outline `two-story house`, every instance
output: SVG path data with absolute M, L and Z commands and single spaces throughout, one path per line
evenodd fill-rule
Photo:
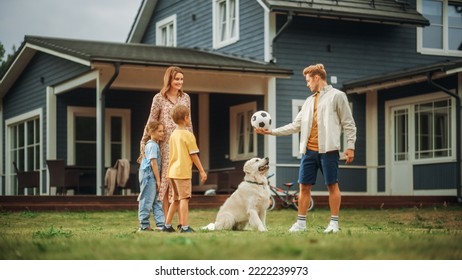
M 291 79 L 275 79 L 271 89 L 265 93 L 263 103 L 253 100 L 229 107 L 230 135 L 223 134 L 220 143 L 229 143 L 229 146 L 211 144 L 211 167 L 217 167 L 258 154 L 270 157 L 272 169 L 278 183 L 296 180 L 298 170 L 298 134 L 291 137 L 265 137 L 263 142 L 254 140 L 256 146 L 264 145 L 264 152 L 237 151 L 232 145 L 243 146 L 234 136 L 244 129 L 236 124 L 241 112 L 263 109 L 269 111 L 277 127 L 292 121 L 309 92 L 301 73 L 305 66 L 316 63 L 323 63 L 328 71 L 329 83 L 348 94 L 358 130 L 354 164 L 341 166 L 341 189 L 349 194 L 388 195 L 456 195 L 460 198 L 461 178 L 461 138 L 460 97 L 462 93 L 462 0 L 311 0 L 305 1 L 285 0 L 230 0 L 170 1 L 145 1 L 127 41 L 134 43 L 208 49 L 225 54 L 242 56 L 273 63 L 295 71 Z M 314 189 L 320 192 L 326 191 L 321 180 Z M 221 125 L 210 122 L 211 135 Z M 249 122 L 247 113 L 241 125 L 246 126 Z M 225 108 L 220 123 L 227 117 L 228 112 Z
M 185 69 L 185 89 L 192 97 L 193 122 L 206 169 L 219 169 L 238 165 L 253 156 L 269 156 L 276 184 L 297 179 L 299 158 L 298 151 L 299 136 L 285 137 L 264 137 L 253 134 L 249 118 L 255 110 L 267 110 L 273 118 L 273 125 L 280 126 L 292 121 L 309 92 L 301 72 L 308 64 L 323 63 L 328 71 L 329 83 L 347 93 L 358 130 L 354 164 L 341 166 L 340 179 L 341 188 L 346 195 L 460 195 L 461 181 L 461 142 L 460 97 L 462 93 L 462 2 L 458 0 L 310 0 L 306 1 L 236 0 L 144 0 L 125 44 L 37 37 L 26 37 L 12 64 L 0 80 L 1 156 L 0 169 L 3 173 L 1 194 L 15 194 L 12 160 L 22 162 L 24 169 L 41 170 L 41 194 L 50 192 L 44 159 L 65 158 L 68 164 L 96 166 L 96 194 L 102 194 L 104 170 L 118 158 L 136 159 L 139 139 L 148 114 L 151 98 L 161 87 L 162 73 L 168 65 L 176 64 Z M 315 187 L 315 195 L 326 193 L 321 179 Z

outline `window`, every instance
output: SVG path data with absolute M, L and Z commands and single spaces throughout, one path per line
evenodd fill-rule
M 230 158 L 232 161 L 243 160 L 249 159 L 257 155 L 257 137 L 251 124 L 251 117 L 256 110 L 256 103 L 254 102 L 238 105 L 230 107 Z
M 415 160 L 423 159 L 447 157 L 451 157 L 451 137 L 450 133 L 451 123 L 451 104 L 450 100 L 442 100 L 440 101 L 424 103 L 415 105 Z
M 97 145 L 96 138 L 96 112 L 93 108 L 73 107 L 69 107 L 68 126 L 68 153 L 70 162 L 77 165 L 88 166 L 96 166 L 96 149 Z M 126 109 L 106 109 L 105 138 L 105 166 L 111 166 L 119 159 L 125 158 L 130 160 L 130 111 Z
M 176 47 L 176 15 L 172 15 L 172 16 L 166 18 L 156 23 L 156 45 L 161 46 Z
M 213 0 L 213 48 L 220 48 L 231 44 L 239 40 L 239 0 Z
M 462 0 L 420 0 L 418 3 L 418 9 L 430 22 L 430 26 L 418 28 L 418 51 L 424 54 L 462 56 Z
M 7 160 L 10 169 L 6 172 L 11 175 L 9 177 L 10 183 L 6 185 L 12 188 L 5 191 L 11 194 L 17 194 L 17 183 L 16 176 L 13 165 L 13 161 L 16 162 L 19 170 L 31 171 L 35 170 L 40 171 L 41 155 L 41 129 L 40 125 L 41 115 L 41 110 L 36 110 L 6 121 L 6 145 L 8 153 Z

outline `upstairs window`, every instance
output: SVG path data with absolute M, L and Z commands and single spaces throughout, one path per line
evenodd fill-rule
M 430 25 L 422 28 L 418 28 L 418 51 L 424 54 L 462 56 L 462 0 L 420 0 L 418 3 L 418 10 L 430 21 Z
M 239 0 L 213 0 L 213 46 L 215 49 L 223 47 L 231 44 L 239 40 Z
M 166 18 L 156 23 L 156 45 L 161 46 L 176 47 L 176 15 L 172 15 L 172 16 Z

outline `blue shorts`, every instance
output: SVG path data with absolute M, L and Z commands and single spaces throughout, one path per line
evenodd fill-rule
M 327 185 L 337 183 L 338 181 L 338 171 L 339 151 L 332 151 L 325 153 L 320 154 L 319 152 L 310 150 L 306 150 L 308 151 L 302 156 L 300 164 L 299 176 L 298 183 L 305 184 L 314 185 L 316 182 L 317 172 L 319 168 L 323 175 L 325 184 Z

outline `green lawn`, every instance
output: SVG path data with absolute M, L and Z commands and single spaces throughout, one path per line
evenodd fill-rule
M 329 219 L 328 209 L 316 209 L 308 214 L 308 231 L 301 233 L 289 233 L 288 229 L 296 218 L 296 212 L 292 210 L 269 211 L 267 219 L 268 232 L 262 233 L 250 230 L 237 232 L 233 231 L 210 232 L 199 229 L 214 220 L 217 210 L 194 210 L 190 212 L 191 226 L 196 229 L 195 233 L 188 234 L 155 232 L 137 232 L 137 211 L 89 212 L 0 212 L 0 259 L 19 260 L 97 259 L 122 260 L 162 259 L 166 260 L 179 259 L 214 260 L 239 259 L 274 259 L 361 260 L 365 259 L 380 260 L 402 260 L 413 259 L 420 260 L 447 259 L 462 260 L 462 206 L 441 207 L 435 208 L 422 208 L 375 210 L 367 210 L 345 209 L 341 211 L 340 222 L 341 232 L 334 234 L 326 234 L 322 232 Z

